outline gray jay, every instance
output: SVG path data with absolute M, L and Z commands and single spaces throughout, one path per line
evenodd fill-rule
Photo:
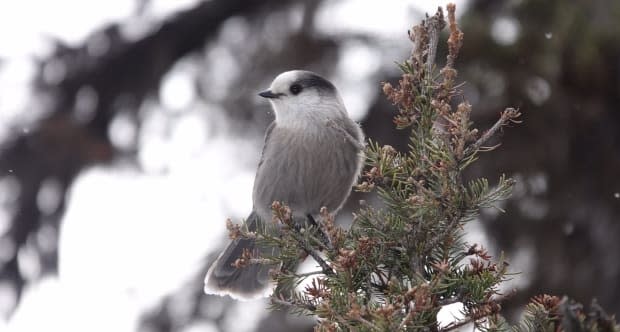
M 322 207 L 326 207 L 331 213 L 336 213 L 347 199 L 360 171 L 363 160 L 363 134 L 359 126 L 348 117 L 344 104 L 337 90 L 331 82 L 310 71 L 295 70 L 285 72 L 276 77 L 269 89 L 258 94 L 271 102 L 275 115 L 275 120 L 267 129 L 261 158 L 257 170 L 253 190 L 253 210 L 246 221 L 250 231 L 255 231 L 261 224 L 272 220 L 271 206 L 274 201 L 280 201 L 291 208 L 295 222 L 309 218 L 317 218 Z M 253 264 L 238 268 L 232 265 L 246 249 L 253 253 L 258 249 L 253 239 L 238 238 L 233 240 L 215 261 L 207 272 L 204 289 L 207 294 L 228 295 L 237 299 L 249 299 L 267 296 L 272 292 L 273 286 L 270 281 L 269 270 L 272 266 Z

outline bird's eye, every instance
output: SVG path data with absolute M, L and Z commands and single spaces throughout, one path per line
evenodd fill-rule
M 299 94 L 302 90 L 302 86 L 298 84 L 294 84 L 290 86 L 290 92 L 294 95 L 295 95 Z

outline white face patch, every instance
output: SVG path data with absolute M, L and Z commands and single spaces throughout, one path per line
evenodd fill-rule
M 274 109 L 276 117 L 276 121 L 279 125 L 288 126 L 302 127 L 315 124 L 321 124 L 327 120 L 332 119 L 346 117 L 346 111 L 342 100 L 333 84 L 316 74 L 308 71 L 298 70 L 283 72 L 275 78 L 270 87 L 270 92 L 278 97 L 269 99 Z
M 304 71 L 296 70 L 288 71 L 281 74 L 276 77 L 272 83 L 270 89 L 274 93 L 279 93 L 290 94 L 289 88 L 294 82 L 298 80 L 300 75 Z

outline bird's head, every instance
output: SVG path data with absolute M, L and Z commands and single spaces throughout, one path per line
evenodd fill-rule
M 282 73 L 275 78 L 268 90 L 259 93 L 260 96 L 269 99 L 273 107 L 276 118 L 276 122 L 280 125 L 307 125 L 306 121 L 325 120 L 340 118 L 346 115 L 346 110 L 337 90 L 333 84 L 319 75 L 309 71 L 297 70 L 293 70 Z

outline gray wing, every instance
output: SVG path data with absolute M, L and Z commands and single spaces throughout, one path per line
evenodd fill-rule
M 274 120 L 268 127 L 265 134 L 264 141 L 263 149 L 262 149 L 260 161 L 259 161 L 257 169 L 259 169 L 263 163 L 264 159 L 265 148 L 266 148 L 268 141 L 273 130 L 276 124 Z
M 256 207 L 257 209 L 257 205 L 256 196 L 257 186 L 259 182 L 259 176 L 261 173 L 261 169 L 266 159 L 266 153 L 268 144 L 274 130 L 276 126 L 276 122 L 274 120 L 268 127 L 265 134 L 264 140 L 264 144 L 262 150 L 260 159 L 256 171 L 254 185 L 252 193 L 253 206 L 253 210 L 257 212 Z M 269 214 L 263 213 L 262 212 L 261 217 L 268 219 Z

